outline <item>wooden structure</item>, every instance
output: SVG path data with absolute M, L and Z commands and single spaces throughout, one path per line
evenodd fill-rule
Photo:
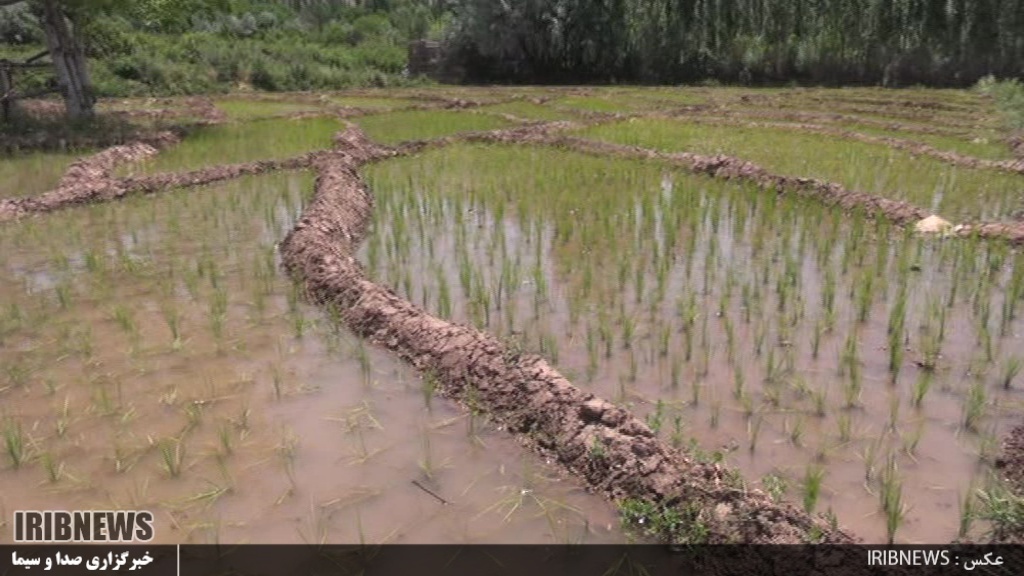
M 408 46 L 408 72 L 410 76 L 426 76 L 431 78 L 435 78 L 439 70 L 441 61 L 441 47 L 439 42 L 423 40 L 416 40 L 410 42 Z
M 21 62 L 16 62 L 5 59 L 0 59 L 0 121 L 8 122 L 15 112 L 18 98 L 31 98 L 58 91 L 54 88 L 48 88 L 24 94 L 18 94 L 15 88 L 15 71 L 20 70 L 38 68 L 51 68 L 52 63 L 38 61 L 49 54 L 49 50 L 45 50 Z

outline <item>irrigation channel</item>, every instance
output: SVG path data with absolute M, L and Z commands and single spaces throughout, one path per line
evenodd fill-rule
M 435 392 L 462 405 L 472 416 L 485 415 L 494 426 L 636 518 L 656 519 L 683 541 L 777 543 L 845 543 L 859 538 L 841 526 L 863 506 L 862 500 L 838 497 L 862 482 L 880 493 L 892 537 L 907 513 L 903 490 L 952 465 L 966 470 L 974 466 L 971 457 L 941 455 L 945 443 L 956 442 L 961 427 L 936 426 L 942 431 L 921 442 L 924 423 L 960 421 L 959 402 L 934 400 L 940 407 L 906 425 L 899 415 L 920 409 L 940 353 L 903 341 L 905 317 L 892 338 L 894 318 L 859 329 L 872 312 L 870 276 L 889 272 L 906 280 L 924 269 L 935 293 L 910 296 L 910 306 L 928 311 L 909 315 L 932 340 L 937 329 L 926 318 L 960 284 L 930 273 L 952 259 L 974 260 L 983 253 L 995 286 L 1016 285 L 1019 270 L 1003 279 L 1000 263 L 1014 258 L 1008 247 L 1024 245 L 1024 221 L 971 222 L 945 226 L 941 232 L 960 239 L 915 244 L 917 251 L 878 249 L 869 254 L 848 247 L 840 252 L 872 263 L 851 289 L 851 299 L 803 327 L 803 301 L 835 301 L 835 278 L 811 269 L 815 257 L 793 260 L 779 247 L 807 241 L 797 229 L 831 227 L 830 247 L 861 237 L 873 218 L 893 241 L 912 235 L 914 225 L 932 213 L 911 203 L 861 192 L 822 179 L 786 176 L 729 155 L 665 151 L 566 134 L 622 120 L 619 115 L 532 122 L 520 127 L 472 131 L 386 146 L 372 141 L 353 123 L 334 135 L 333 146 L 284 158 L 196 168 L 188 172 L 118 175 L 118 166 L 167 153 L 181 142 L 173 133 L 109 149 L 71 164 L 54 190 L 31 197 L 0 199 L 0 221 L 23 222 L 62 209 L 195 186 L 228 183 L 280 171 L 312 170 L 316 175 L 312 197 L 277 248 L 281 263 L 306 298 L 353 334 L 391 352 L 412 366 L 428 397 Z M 499 155 L 481 174 L 500 173 L 500 167 L 536 161 L 532 151 L 543 149 L 569 163 L 592 157 L 597 178 L 605 161 L 644 162 L 630 175 L 640 187 L 660 186 L 661 200 L 639 199 L 625 212 L 637 221 L 623 225 L 637 237 L 646 229 L 656 238 L 636 245 L 656 255 L 650 270 L 606 270 L 600 280 L 576 278 L 563 262 L 548 261 L 539 254 L 579 240 L 574 229 L 507 221 L 502 210 L 470 190 L 514 187 L 514 182 L 447 178 L 442 169 L 460 164 L 487 165 L 487 154 Z M 685 406 L 711 405 L 712 428 L 747 429 L 743 437 L 697 432 L 698 422 L 686 422 L 699 441 L 687 449 L 681 442 L 680 416 L 670 441 L 663 432 L 670 427 L 657 388 L 646 390 L 634 382 L 663 379 L 678 388 L 684 360 L 676 351 L 686 349 L 686 384 L 668 396 L 686 398 Z M 807 439 L 825 435 L 826 421 L 846 443 L 859 441 L 870 453 L 862 463 L 837 462 L 847 483 L 837 485 L 831 516 L 809 514 L 834 447 Z M 686 286 L 661 285 L 675 263 L 664 261 L 666 228 L 690 229 L 686 283 L 705 286 L 703 305 L 679 297 L 647 303 L 643 282 L 657 284 L 655 293 L 690 294 Z M 578 289 L 593 282 L 619 296 L 587 305 L 586 317 L 605 305 L 618 320 L 595 316 L 589 329 L 559 349 L 557 331 L 579 323 L 579 301 L 567 294 L 544 296 L 548 279 L 561 276 Z M 409 176 L 388 171 L 402 161 L 424 187 L 463 189 L 471 198 L 412 198 L 406 207 L 373 197 L 362 172 L 385 188 Z M 890 352 L 858 361 L 858 337 L 904 348 L 921 373 L 905 390 L 874 394 L 875 380 L 897 379 L 904 360 Z M 970 320 L 959 307 L 950 313 L 946 355 L 953 370 L 974 368 L 977 358 L 952 351 L 973 346 Z M 922 518 L 947 517 L 934 532 L 919 528 L 917 538 L 941 541 L 959 521 L 948 505 L 962 496 L 956 488 L 937 504 L 916 500 Z M 796 374 L 818 371 L 819 343 L 831 332 L 854 335 L 822 346 L 843 385 L 829 392 Z M 974 292 L 975 304 L 1004 312 L 1003 335 L 1021 330 L 1013 313 L 1014 299 L 979 285 Z M 1020 173 L 1020 161 L 972 159 L 921 145 L 913 149 L 961 165 Z M 476 247 L 443 272 L 429 264 L 435 245 L 461 246 L 476 232 Z M 776 472 L 781 464 L 802 471 L 804 510 L 788 503 Z M 374 279 L 384 252 L 397 253 L 407 270 L 391 279 L 403 294 Z M 761 270 L 737 271 L 721 255 L 756 261 L 750 245 L 778 251 Z M 735 452 L 746 468 L 775 479 L 754 490 L 722 456 Z M 789 329 L 749 321 L 750 309 L 778 306 L 780 318 L 793 319 Z M 517 341 L 516 316 L 540 332 L 539 356 Z M 762 380 L 765 405 L 801 404 L 800 409 L 772 412 L 753 407 L 749 387 Z M 891 452 L 894 445 L 923 461 L 920 470 L 901 473 Z M 478 295 L 455 305 L 443 278 L 464 274 L 463 291 Z M 712 379 L 727 380 L 737 409 L 724 413 Z M 490 263 L 502 262 L 484 288 L 465 270 Z M 813 343 L 814 363 L 787 352 L 796 338 Z M 786 201 L 819 207 L 808 220 L 793 220 Z M 754 306 L 748 288 L 761 282 L 777 295 Z M 573 384 L 544 358 L 573 367 L 574 379 L 592 382 L 586 389 Z M 757 348 L 760 360 L 735 363 L 733 346 Z M 896 308 L 909 306 L 895 280 L 886 292 Z M 998 461 L 1012 475 L 1020 475 L 1019 455 L 1010 454 Z M 725 294 L 708 291 L 709 274 L 728 278 Z M 685 178 L 706 178 L 699 192 L 678 192 Z M 502 301 L 501 291 L 525 284 L 534 292 Z M 891 431 L 876 442 L 856 430 L 858 425 Z M 1006 425 L 1020 414 L 993 409 L 989 420 Z M 708 332 L 728 343 L 728 350 L 711 355 Z M 451 502 L 427 482 L 415 485 L 444 505 Z M 715 305 L 724 324 L 708 327 L 709 311 L 697 308 Z M 747 319 L 729 316 L 730 301 L 742 300 Z M 678 312 L 684 321 L 678 329 L 655 319 Z M 626 407 L 638 404 L 655 408 L 641 421 Z M 903 140 L 863 137 L 898 148 L 911 146 Z M 533 253 L 535 260 L 512 263 L 505 254 Z M 384 420 L 385 414 L 351 413 L 349 419 Z M 977 413 L 965 424 L 978 434 L 984 413 Z M 418 222 L 420 232 L 412 235 L 394 222 Z M 456 110 L 491 103 L 442 102 Z M 308 185 L 308 179 L 274 181 L 288 187 Z M 973 385 L 962 391 L 969 399 L 985 393 Z M 768 199 L 748 210 L 750 194 Z M 376 215 L 380 233 L 366 241 Z M 596 179 L 594 202 L 606 200 Z M 360 351 L 360 364 L 369 372 L 367 351 Z M 537 177 L 572 178 L 555 170 Z M 778 240 L 770 240 L 774 226 L 785 227 Z M 725 448 L 701 450 L 707 440 Z M 492 327 L 502 338 L 470 325 Z M 531 280 L 507 283 L 506 274 Z M 173 473 L 175 459 L 165 457 L 166 468 Z M 831 258 L 819 250 L 818 267 Z M 517 212 L 538 210 L 520 202 Z M 769 429 L 758 449 L 760 427 Z M 952 475 L 969 482 L 973 472 Z M 496 297 L 498 307 L 478 299 Z M 885 540 L 876 528 L 869 539 Z M 318 473 L 333 474 L 322 462 Z M 811 287 L 797 287 L 797 276 Z

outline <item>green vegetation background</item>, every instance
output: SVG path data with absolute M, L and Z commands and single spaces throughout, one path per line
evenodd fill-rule
M 408 40 L 439 36 L 449 16 L 443 5 L 410 0 L 365 1 L 356 5 L 335 1 L 218 0 L 213 2 L 194 0 L 147 0 L 124 2 L 106 0 L 87 3 L 75 13 L 87 55 L 92 79 L 99 97 L 184 95 L 223 92 L 246 87 L 269 91 L 316 90 L 366 86 L 386 87 L 417 82 L 404 76 Z M 0 9 L 0 58 L 25 58 L 44 49 L 44 37 L 33 15 L 30 1 Z M 17 87 L 23 93 L 42 87 L 53 75 L 49 69 L 17 75 Z
M 447 69 L 468 80 L 485 82 L 576 83 L 678 83 L 705 80 L 747 84 L 774 83 L 969 86 L 988 74 L 1000 78 L 1024 78 L 1024 3 L 1019 0 L 752 0 L 744 3 L 707 0 L 351 0 L 59 0 L 79 21 L 99 96 L 175 95 L 226 91 L 248 85 L 258 90 L 283 91 L 402 85 L 418 81 L 404 74 L 409 39 L 445 39 Z M 29 1 L 0 9 L 0 57 L 29 55 L 42 49 L 43 39 Z M 23 77 L 18 89 L 24 91 L 46 82 L 45 72 Z

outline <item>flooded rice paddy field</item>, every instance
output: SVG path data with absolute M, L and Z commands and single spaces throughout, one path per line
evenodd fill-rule
M 870 542 L 944 542 L 986 529 L 970 517 L 976 490 L 992 485 L 1000 439 L 1020 421 L 1024 399 L 1024 255 L 1002 241 L 925 237 L 862 213 L 690 173 L 657 162 L 602 158 L 543 146 L 454 144 L 362 168 L 376 201 L 371 232 L 359 255 L 370 277 L 435 315 L 482 328 L 519 350 L 539 353 L 578 387 L 630 409 L 664 440 L 702 461 L 722 461 L 741 470 L 749 486 L 830 518 Z M 279 266 L 276 244 L 292 228 L 313 191 L 313 173 L 293 170 L 89 206 L 0 224 L 0 425 L 3 435 L 0 510 L 24 509 L 147 508 L 157 511 L 157 538 L 163 542 L 614 542 L 627 540 L 614 507 L 516 443 L 486 417 L 435 395 L 432 380 L 341 329 L 336 316 L 307 304 Z M 976 157 L 1008 158 L 990 103 L 967 91 L 751 90 L 728 88 L 469 89 L 443 88 L 215 100 L 228 121 L 200 129 L 151 160 L 119 168 L 116 175 L 150 174 L 293 156 L 329 147 L 342 121 L 332 116 L 339 107 L 364 111 L 352 119 L 376 142 L 388 144 L 553 120 L 575 120 L 574 136 L 657 149 L 737 156 L 779 174 L 816 177 L 886 198 L 909 201 L 955 222 L 1012 221 L 1024 205 L 1022 175 L 960 167 L 885 146 L 792 130 L 707 122 L 711 118 L 805 122 L 897 136 Z M 0 198 L 33 195 L 53 188 L 76 154 L 28 154 L 0 161 Z

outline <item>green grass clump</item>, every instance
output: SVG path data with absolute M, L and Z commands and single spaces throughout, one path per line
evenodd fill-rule
M 1024 534 L 1024 498 L 1014 493 L 1003 485 L 997 484 L 989 489 L 978 490 L 977 495 L 979 506 L 974 512 L 976 518 L 988 522 L 990 527 L 988 535 L 996 542 L 1001 542 L 1008 538 L 1018 538 Z
M 978 82 L 976 89 L 982 93 L 992 97 L 1003 116 L 1005 124 L 1010 130 L 1024 130 L 1024 84 L 1016 79 L 1000 81 L 989 75 Z
M 395 144 L 403 141 L 435 138 L 461 132 L 490 130 L 507 126 L 509 123 L 497 117 L 477 114 L 471 114 L 445 110 L 431 111 L 418 110 L 371 116 L 358 119 L 357 122 L 371 139 L 387 144 Z
M 272 120 L 201 128 L 180 144 L 133 168 L 150 173 L 196 169 L 208 166 L 292 157 L 309 151 L 331 147 L 333 135 L 343 127 L 337 120 L 328 118 L 316 118 L 300 120 Z
M 686 151 L 707 154 L 727 154 L 755 162 L 772 172 L 793 176 L 811 176 L 841 183 L 849 188 L 909 202 L 927 208 L 937 204 L 938 212 L 949 218 L 998 218 L 1017 208 L 1019 177 L 987 170 L 962 168 L 931 158 L 914 158 L 908 153 L 885 146 L 775 129 L 708 125 L 658 119 L 633 119 L 626 122 L 591 127 L 582 132 L 584 136 L 629 145 L 636 145 L 668 151 Z
M 626 499 L 618 504 L 624 529 L 639 536 L 663 542 L 678 544 L 699 544 L 707 541 L 709 534 L 708 526 L 700 519 L 700 509 L 695 505 L 680 507 L 669 507 L 641 499 Z

